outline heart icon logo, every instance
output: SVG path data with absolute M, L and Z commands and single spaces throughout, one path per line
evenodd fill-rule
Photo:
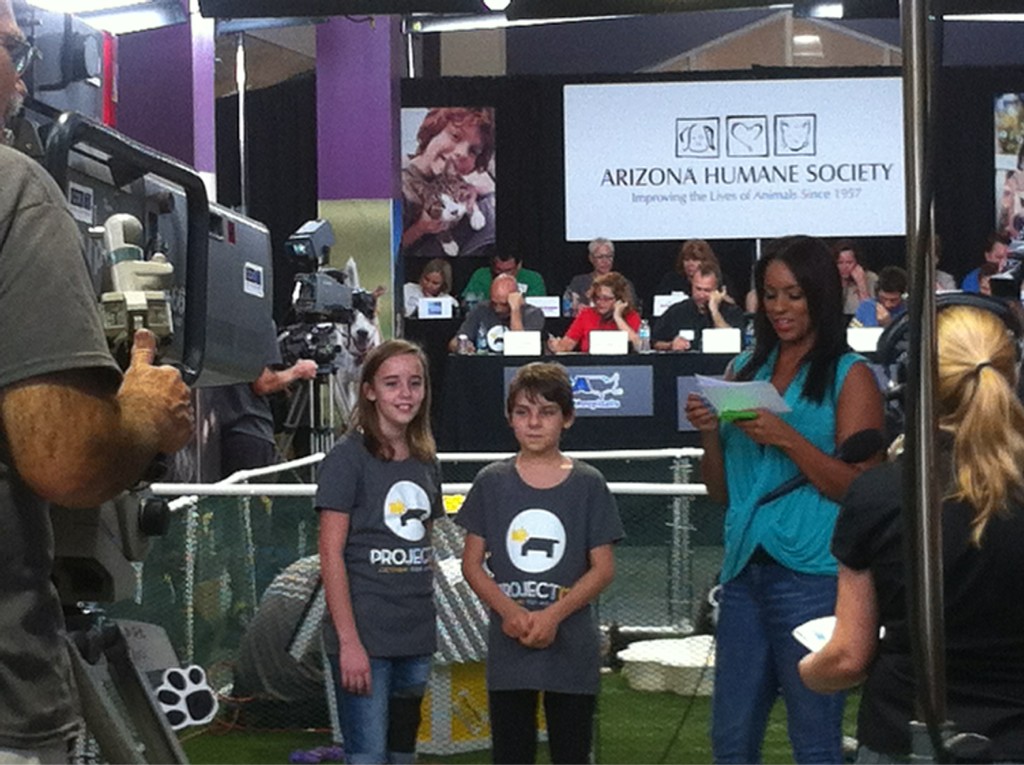
M 731 125 L 730 132 L 732 138 L 744 148 L 748 151 L 753 152 L 759 150 L 759 143 L 764 131 L 763 125 L 759 123 L 752 123 L 736 122 Z

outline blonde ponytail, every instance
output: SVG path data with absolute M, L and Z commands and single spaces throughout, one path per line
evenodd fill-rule
M 975 509 L 972 525 L 972 542 L 979 547 L 986 524 L 993 515 L 1008 512 L 1010 502 L 1024 496 L 1024 408 L 1016 394 L 1016 358 L 1013 339 L 1000 318 L 986 310 L 961 305 L 941 310 L 937 320 L 939 343 L 938 398 L 939 426 L 953 436 L 954 487 L 950 498 L 965 501 Z

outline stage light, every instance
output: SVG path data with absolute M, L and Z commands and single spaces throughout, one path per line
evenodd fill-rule
M 794 7 L 794 16 L 800 17 L 813 18 L 842 19 L 844 16 L 844 6 L 842 2 L 814 2 L 806 3 L 798 2 Z

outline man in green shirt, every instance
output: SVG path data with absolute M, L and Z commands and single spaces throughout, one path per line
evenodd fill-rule
M 519 286 L 519 291 L 525 296 L 534 297 L 548 294 L 541 273 L 521 267 L 521 259 L 515 254 L 506 255 L 497 251 L 491 255 L 489 267 L 482 267 L 473 272 L 462 294 L 463 301 L 478 302 L 486 299 L 490 292 L 490 288 L 493 278 L 501 274 L 509 274 L 515 278 Z M 475 299 L 471 298 L 475 294 Z

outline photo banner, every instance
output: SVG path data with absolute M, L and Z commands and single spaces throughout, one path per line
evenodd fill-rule
M 1024 240 L 1024 93 L 1007 93 L 996 97 L 994 105 L 995 142 L 994 149 L 996 215 L 996 230 L 1017 241 Z
M 495 242 L 496 196 L 495 112 L 492 107 L 466 106 L 461 107 L 407 108 L 401 110 L 402 184 L 402 232 L 399 247 L 402 257 L 446 258 L 479 254 Z
M 564 87 L 566 239 L 583 242 L 599 236 L 622 240 L 766 238 L 798 233 L 826 236 L 888 236 L 905 234 L 902 84 L 896 77 L 570 85 Z

